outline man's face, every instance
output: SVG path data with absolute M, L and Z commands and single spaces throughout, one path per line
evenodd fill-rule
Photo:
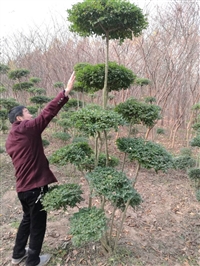
M 31 120 L 33 117 L 30 113 L 27 108 L 24 108 L 22 112 L 23 114 L 23 116 L 18 116 L 15 118 L 19 121 L 27 120 Z

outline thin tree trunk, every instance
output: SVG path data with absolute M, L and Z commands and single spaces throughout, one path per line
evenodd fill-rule
M 100 137 L 100 133 L 98 132 L 95 137 L 95 167 L 97 167 L 99 158 L 99 152 L 100 154 L 99 148 L 98 141 Z
M 119 229 L 118 228 L 117 235 L 115 241 L 114 247 L 113 251 L 115 251 L 117 247 L 120 235 L 122 231 L 124 221 L 126 216 L 127 210 L 129 206 L 130 202 L 130 199 L 129 199 L 126 204 L 125 210 L 124 210 L 122 218 Z
M 179 121 L 179 122 L 175 128 L 173 132 L 171 144 L 171 148 L 174 148 L 176 134 L 181 125 L 181 121 Z
M 109 160 L 108 146 L 107 134 L 106 130 L 104 130 L 105 142 L 105 147 L 106 161 L 106 168 L 108 166 Z
M 147 139 L 149 135 L 152 128 L 153 127 L 149 128 L 148 127 L 146 134 L 145 135 L 145 139 Z
M 105 77 L 104 81 L 103 96 L 103 107 L 105 110 L 107 106 L 108 96 L 108 90 L 107 86 L 108 78 L 108 71 L 109 55 L 109 35 L 107 32 L 106 37 L 106 51 L 105 66 Z
M 137 181 L 138 176 L 140 168 L 140 165 L 138 161 L 137 164 L 138 162 L 137 166 L 134 179 L 133 180 L 133 184 L 132 182 L 133 188 L 134 188 Z
M 114 208 L 114 209 L 112 213 L 111 223 L 109 236 L 110 244 L 111 242 L 112 236 L 113 226 L 115 213 L 117 209 L 116 202 Z

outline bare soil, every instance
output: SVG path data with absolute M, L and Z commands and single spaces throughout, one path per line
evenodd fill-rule
M 126 218 L 118 249 L 116 253 L 109 257 L 104 256 L 99 243 L 92 243 L 81 248 L 77 248 L 73 247 L 70 240 L 68 218 L 77 209 L 69 209 L 65 212 L 61 211 L 57 211 L 49 213 L 46 234 L 42 252 L 50 252 L 54 255 L 48 265 L 55 266 L 82 265 L 103 266 L 115 265 L 120 266 L 124 265 L 129 266 L 135 266 L 140 265 L 151 266 L 200 266 L 200 203 L 196 200 L 194 188 L 192 185 L 185 172 L 170 171 L 166 174 L 160 173 L 157 174 L 153 171 L 141 170 L 138 179 L 136 186 L 137 191 L 141 194 L 143 201 L 141 205 L 135 210 L 129 208 Z M 15 181 L 14 172 L 11 160 L 6 153 L 2 153 L 0 162 L 1 198 L 0 231 L 1 240 L 0 251 L 0 266 L 10 266 L 12 251 L 18 226 L 22 216 L 22 212 L 20 204 L 15 191 Z M 85 192 L 85 200 L 81 206 L 87 206 L 87 195 L 88 189 L 84 178 L 71 167 L 67 169 L 50 166 L 60 183 L 67 182 L 74 180 L 82 185 Z M 134 164 L 128 163 L 126 170 L 128 176 L 134 169 Z M 45 149 L 47 156 L 52 153 L 52 145 Z M 5 139 L 6 135 L 2 135 L 0 140 Z M 120 217 L 120 213 L 116 213 L 116 218 Z M 24 265 L 23 261 L 20 265 Z

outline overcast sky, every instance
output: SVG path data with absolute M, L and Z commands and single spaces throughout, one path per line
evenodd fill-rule
M 0 38 L 5 37 L 11 35 L 15 32 L 22 31 L 27 31 L 32 28 L 36 25 L 41 27 L 43 25 L 49 25 L 51 22 L 51 18 L 59 18 L 64 17 L 62 18 L 67 18 L 67 14 L 66 10 L 70 8 L 74 4 L 83 1 L 81 0 L 0 0 Z M 139 0 L 133 1 L 129 1 L 138 5 L 143 9 L 142 3 L 149 0 Z
M 11 34 L 16 31 L 27 30 L 35 25 L 39 26 L 43 24 L 48 24 L 52 17 L 67 17 L 67 13 L 66 10 L 71 7 L 71 5 L 81 1 L 73 0 L 0 0 L 0 37 L 6 36 Z

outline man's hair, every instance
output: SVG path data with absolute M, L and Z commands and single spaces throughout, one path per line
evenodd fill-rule
M 16 117 L 19 116 L 23 116 L 23 109 L 27 107 L 21 105 L 19 106 L 17 106 L 13 108 L 9 111 L 8 116 L 10 123 L 12 124 L 16 121 Z

